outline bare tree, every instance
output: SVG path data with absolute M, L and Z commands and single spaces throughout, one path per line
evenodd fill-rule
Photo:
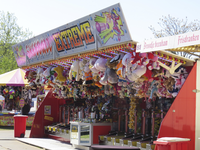
M 161 28 L 160 30 L 156 30 L 153 26 L 150 26 L 149 28 L 152 32 L 155 38 L 158 38 L 170 36 L 181 34 L 188 32 L 190 32 L 200 30 L 200 22 L 199 20 L 195 20 L 192 22 L 188 22 L 187 16 L 185 19 L 180 19 L 173 17 L 169 15 L 167 16 L 162 16 L 162 18 L 160 18 L 158 24 L 159 24 Z M 190 58 L 195 53 L 179 52 L 172 52 L 181 56 Z M 195 54 L 199 57 L 200 57 L 199 55 L 197 55 L 198 53 Z

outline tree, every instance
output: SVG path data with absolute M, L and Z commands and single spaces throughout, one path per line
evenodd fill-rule
M 8 12 L 6 13 L 0 11 L 0 74 L 10 71 L 14 69 L 18 68 L 14 55 L 12 48 L 13 45 L 17 43 L 25 40 L 31 37 L 32 37 L 32 32 L 31 32 L 27 29 L 24 30 L 23 28 L 18 26 L 16 22 L 17 22 L 17 18 L 12 14 Z
M 171 36 L 179 34 L 183 34 L 183 33 L 195 31 L 200 30 L 200 21 L 196 20 L 192 21 L 194 22 L 188 22 L 187 16 L 185 19 L 180 19 L 173 17 L 169 15 L 167 16 L 162 16 L 162 18 L 160 18 L 158 24 L 160 25 L 161 29 L 159 30 L 154 30 L 156 29 L 152 26 L 149 27 L 149 28 L 152 32 L 155 38 L 159 38 L 164 37 Z M 180 52 L 173 52 L 181 56 L 190 58 L 193 54 L 194 53 Z M 196 55 L 195 53 L 194 55 Z

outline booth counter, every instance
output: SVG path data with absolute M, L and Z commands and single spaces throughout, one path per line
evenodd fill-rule
M 17 115 L 17 113 L 0 113 L 0 126 L 14 126 L 14 115 Z M 26 125 L 27 127 L 31 127 L 34 119 L 34 114 L 30 114 L 26 116 L 28 116 L 28 117 L 26 121 Z
M 100 142 L 98 141 L 99 135 L 104 135 L 108 134 L 112 127 L 112 124 L 110 123 L 91 123 L 75 122 L 71 121 L 70 124 L 70 135 L 71 133 L 70 139 L 70 143 L 74 145 L 79 145 L 90 146 L 94 144 L 98 144 Z

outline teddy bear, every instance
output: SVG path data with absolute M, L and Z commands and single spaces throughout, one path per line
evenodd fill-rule
M 60 87 L 62 97 L 65 99 L 67 98 L 67 94 L 68 90 L 65 86 L 61 86 L 61 89 Z
M 138 80 L 141 76 L 145 74 L 147 69 L 146 68 L 146 67 L 139 66 L 135 69 L 134 67 L 132 68 L 130 73 L 127 74 L 127 76 L 128 80 L 133 81 L 134 81 Z
M 83 85 L 93 84 L 91 83 L 93 83 L 92 74 L 92 73 L 89 67 L 89 63 L 88 61 L 84 67 L 84 74 L 83 72 L 85 79 L 83 83 Z
M 170 77 L 168 78 L 166 78 L 163 83 L 163 86 L 165 86 L 167 90 L 172 91 L 173 89 L 173 85 L 174 87 L 175 82 L 174 78 Z
M 92 72 L 92 77 L 95 83 L 94 84 L 99 87 L 103 87 L 102 86 L 99 82 L 100 78 L 99 75 L 100 77 L 100 71 L 95 68 L 95 66 L 94 66 L 97 60 L 97 58 L 91 58 L 89 62 L 89 67 Z
M 83 80 L 85 80 L 84 75 L 84 67 L 88 61 L 85 59 L 81 60 L 83 61 L 79 61 L 79 70 L 80 68 L 79 72 L 80 78 Z
M 129 72 L 130 74 L 130 68 L 132 67 L 132 63 L 131 62 L 135 59 L 133 58 L 132 57 L 131 53 L 126 53 L 128 54 L 125 54 L 122 60 L 122 63 L 125 68 L 125 73 L 123 74 L 123 78 L 126 78 L 126 76 Z
M 40 78 L 42 77 L 44 69 L 43 71 L 43 68 L 39 67 L 37 70 L 37 75 L 35 81 L 35 82 L 37 85 L 40 84 Z
M 118 81 L 118 77 L 116 73 L 116 70 L 112 69 L 116 67 L 117 66 L 113 66 L 118 64 L 116 63 L 114 63 L 114 64 L 110 62 L 110 60 L 109 58 L 106 64 L 107 68 L 106 66 L 106 70 L 104 75 L 100 80 L 99 82 L 103 85 L 107 85 L 109 81 L 110 84 L 116 84 Z
M 50 66 L 43 72 L 43 76 L 47 78 L 51 75 L 50 72 L 52 68 L 52 66 Z
M 102 58 L 98 58 L 100 59 L 97 59 L 94 65 L 95 68 L 100 71 L 105 71 L 106 69 L 106 65 L 107 59 Z
M 63 75 L 63 73 L 64 67 L 58 66 L 54 68 L 54 70 L 57 74 L 56 80 L 60 81 L 61 82 L 65 82 L 66 80 L 66 79 Z
M 37 73 L 34 71 L 27 71 L 27 78 L 29 83 L 32 82 L 36 79 Z

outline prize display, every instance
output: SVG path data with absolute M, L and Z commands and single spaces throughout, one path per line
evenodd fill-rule
M 85 119 L 81 121 L 86 122 L 93 122 L 89 119 L 96 119 L 92 121 L 95 122 L 102 121 L 111 122 L 115 120 L 116 113 L 115 109 L 122 109 L 124 113 L 126 109 L 129 110 L 129 131 L 134 130 L 135 118 L 134 113 L 136 109 L 136 106 L 140 99 L 147 105 L 143 108 L 150 110 L 151 109 L 157 110 L 155 109 L 159 108 L 152 105 L 158 99 L 164 98 L 167 99 L 172 99 L 176 97 L 185 80 L 187 77 L 188 73 L 185 67 L 180 65 L 172 71 L 167 68 L 162 67 L 163 65 L 170 67 L 181 63 L 183 65 L 187 62 L 183 60 L 176 59 L 161 53 L 162 52 L 136 53 L 135 45 L 131 43 L 105 49 L 105 50 L 86 53 L 65 58 L 62 60 L 48 62 L 24 68 L 26 70 L 26 74 L 25 78 L 28 79 L 30 87 L 35 94 L 38 95 L 39 88 L 46 86 L 52 88 L 55 99 L 73 99 L 75 102 L 85 98 L 85 103 L 78 106 L 74 105 L 74 115 L 69 116 L 74 119 L 78 119 L 78 112 L 83 111 Z

